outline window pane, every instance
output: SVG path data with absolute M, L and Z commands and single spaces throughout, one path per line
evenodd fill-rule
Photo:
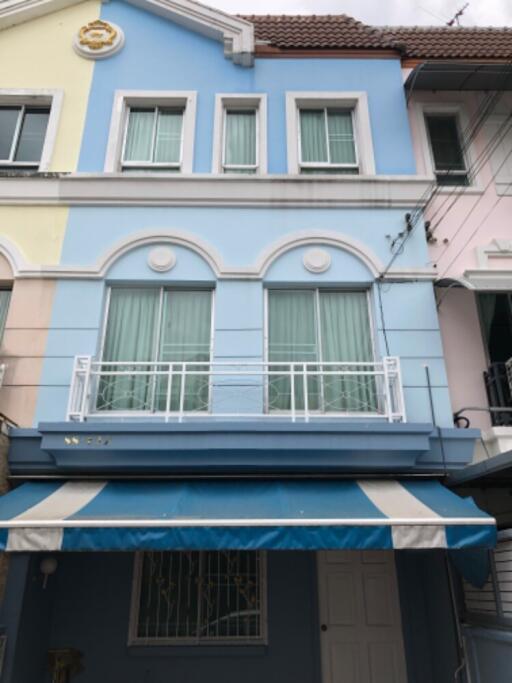
M 325 115 L 324 110 L 300 110 L 300 117 L 301 153 L 301 161 L 306 163 L 311 162 L 328 162 L 328 156 L 325 125 Z
M 181 145 L 183 118 L 183 109 L 178 109 L 172 110 L 159 110 L 157 126 L 155 146 L 154 161 L 160 163 L 179 163 L 181 154 Z
M 20 107 L 0 107 L 0 160 L 5 160 L 9 159 L 12 144 L 20 111 Z
M 268 354 L 270 362 L 284 361 L 283 371 L 290 372 L 290 363 L 303 361 L 315 363 L 318 359 L 315 295 L 315 291 L 295 291 L 275 290 L 269 292 L 269 345 Z M 291 401 L 291 380 L 289 376 L 274 375 L 269 378 L 269 394 L 268 398 L 270 410 L 290 410 L 292 406 Z M 308 379 L 308 406 L 312 409 L 318 406 L 318 378 L 313 373 Z M 297 376 L 295 383 L 295 407 L 301 410 L 305 408 L 304 381 L 302 377 Z M 280 366 L 272 366 L 274 372 L 280 371 Z M 309 368 L 314 371 L 315 365 Z
M 371 362 L 373 358 L 371 334 L 367 298 L 365 292 L 320 292 L 320 314 L 322 349 L 322 360 L 326 362 Z M 326 366 L 326 370 L 339 374 L 325 375 L 323 379 L 323 389 L 324 409 L 328 411 L 349 412 L 377 412 L 375 379 L 370 376 L 342 375 L 342 370 L 371 370 L 370 366 L 366 367 Z
M 464 171 L 466 167 L 460 143 L 456 116 L 437 116 L 427 116 L 427 124 L 429 133 L 436 171 Z
M 11 297 L 11 290 L 0 290 L 0 341 L 2 339 L 6 321 Z
M 330 153 L 331 163 L 350 164 L 356 164 L 356 158 L 351 111 L 328 111 L 328 125 Z
M 49 116 L 49 109 L 26 109 L 16 152 L 15 160 L 21 162 L 40 162 Z
M 131 109 L 129 115 L 128 126 L 124 154 L 124 161 L 143 161 L 150 162 L 152 158 L 152 146 L 153 130 L 155 113 L 155 109 Z
M 187 366 L 184 390 L 184 409 L 188 411 L 206 410 L 208 406 L 209 370 L 211 326 L 211 291 L 178 291 L 165 292 L 164 299 L 160 352 L 159 360 L 176 363 L 171 395 L 171 410 L 180 409 L 180 396 L 182 388 L 181 368 L 183 362 L 194 362 L 205 363 L 198 366 Z M 165 409 L 168 378 L 162 378 L 158 391 L 160 410 Z
M 108 322 L 104 346 L 103 361 L 129 362 L 154 361 L 159 308 L 160 289 L 119 288 L 111 290 Z M 103 375 L 98 387 L 97 410 L 151 410 L 155 385 L 150 366 L 114 365 L 102 366 Z M 104 375 L 109 372 L 123 372 L 118 375 Z M 146 374 L 134 375 L 135 370 Z
M 226 113 L 225 165 L 256 165 L 256 111 L 228 111 Z
M 262 597 L 261 574 L 261 554 L 256 552 L 228 551 L 156 552 L 144 553 L 142 566 L 137 629 L 137 637 L 145 639 L 192 639 L 198 643 L 202 640 L 247 639 L 261 637 L 261 611 Z

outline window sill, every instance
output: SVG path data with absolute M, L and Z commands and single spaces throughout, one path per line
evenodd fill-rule
M 187 646 L 181 645 L 144 645 L 132 644 L 128 645 L 127 651 L 129 657 L 152 657 L 195 658 L 199 657 L 203 658 L 262 658 L 268 655 L 268 645 L 261 643 L 253 645 L 238 645 L 234 644 L 230 645 L 191 645 Z

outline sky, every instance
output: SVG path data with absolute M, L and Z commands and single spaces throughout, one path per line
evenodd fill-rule
M 295 14 L 309 14 L 346 13 L 363 22 L 377 25 L 406 25 L 417 24 L 443 26 L 465 4 L 467 0 L 201 0 L 205 3 L 231 13 L 250 14 Z M 512 26 L 512 0 L 471 0 L 461 20 L 461 25 L 467 26 L 504 25 Z

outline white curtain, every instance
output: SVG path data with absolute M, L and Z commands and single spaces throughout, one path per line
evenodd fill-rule
M 152 159 L 152 147 L 153 131 L 155 116 L 155 109 L 147 110 L 131 109 L 129 115 L 127 134 L 124 153 L 124 161 L 129 161 L 150 162 Z
M 233 111 L 227 110 L 226 115 L 225 146 L 224 161 L 226 166 L 251 166 L 256 164 L 256 113 L 254 110 L 250 111 Z M 255 169 L 245 169 L 245 170 L 253 173 Z M 236 170 L 241 171 L 243 169 L 228 169 L 228 171 Z
M 159 110 L 155 144 L 154 161 L 158 163 L 176 163 L 180 161 L 183 118 L 183 110 Z

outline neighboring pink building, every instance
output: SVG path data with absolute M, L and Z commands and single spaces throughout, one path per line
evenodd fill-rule
M 427 237 L 430 247 L 430 264 L 437 272 L 437 299 L 452 405 L 455 415 L 462 415 L 459 426 L 470 425 L 482 429 L 482 440 L 474 455 L 476 461 L 512 450 L 512 366 L 507 370 L 507 362 L 512 356 L 512 95 L 512 68 L 498 46 L 495 65 L 481 59 L 482 54 L 466 55 L 476 62 L 429 62 L 406 64 L 404 75 L 409 95 L 409 115 L 419 174 L 433 176 L 432 197 L 425 212 Z M 432 32 L 434 40 L 439 40 L 442 58 L 451 58 L 450 49 L 460 50 L 455 40 L 452 47 Z M 458 29 L 467 32 L 467 49 L 471 50 L 471 29 Z M 482 45 L 474 45 L 473 49 L 482 51 Z

